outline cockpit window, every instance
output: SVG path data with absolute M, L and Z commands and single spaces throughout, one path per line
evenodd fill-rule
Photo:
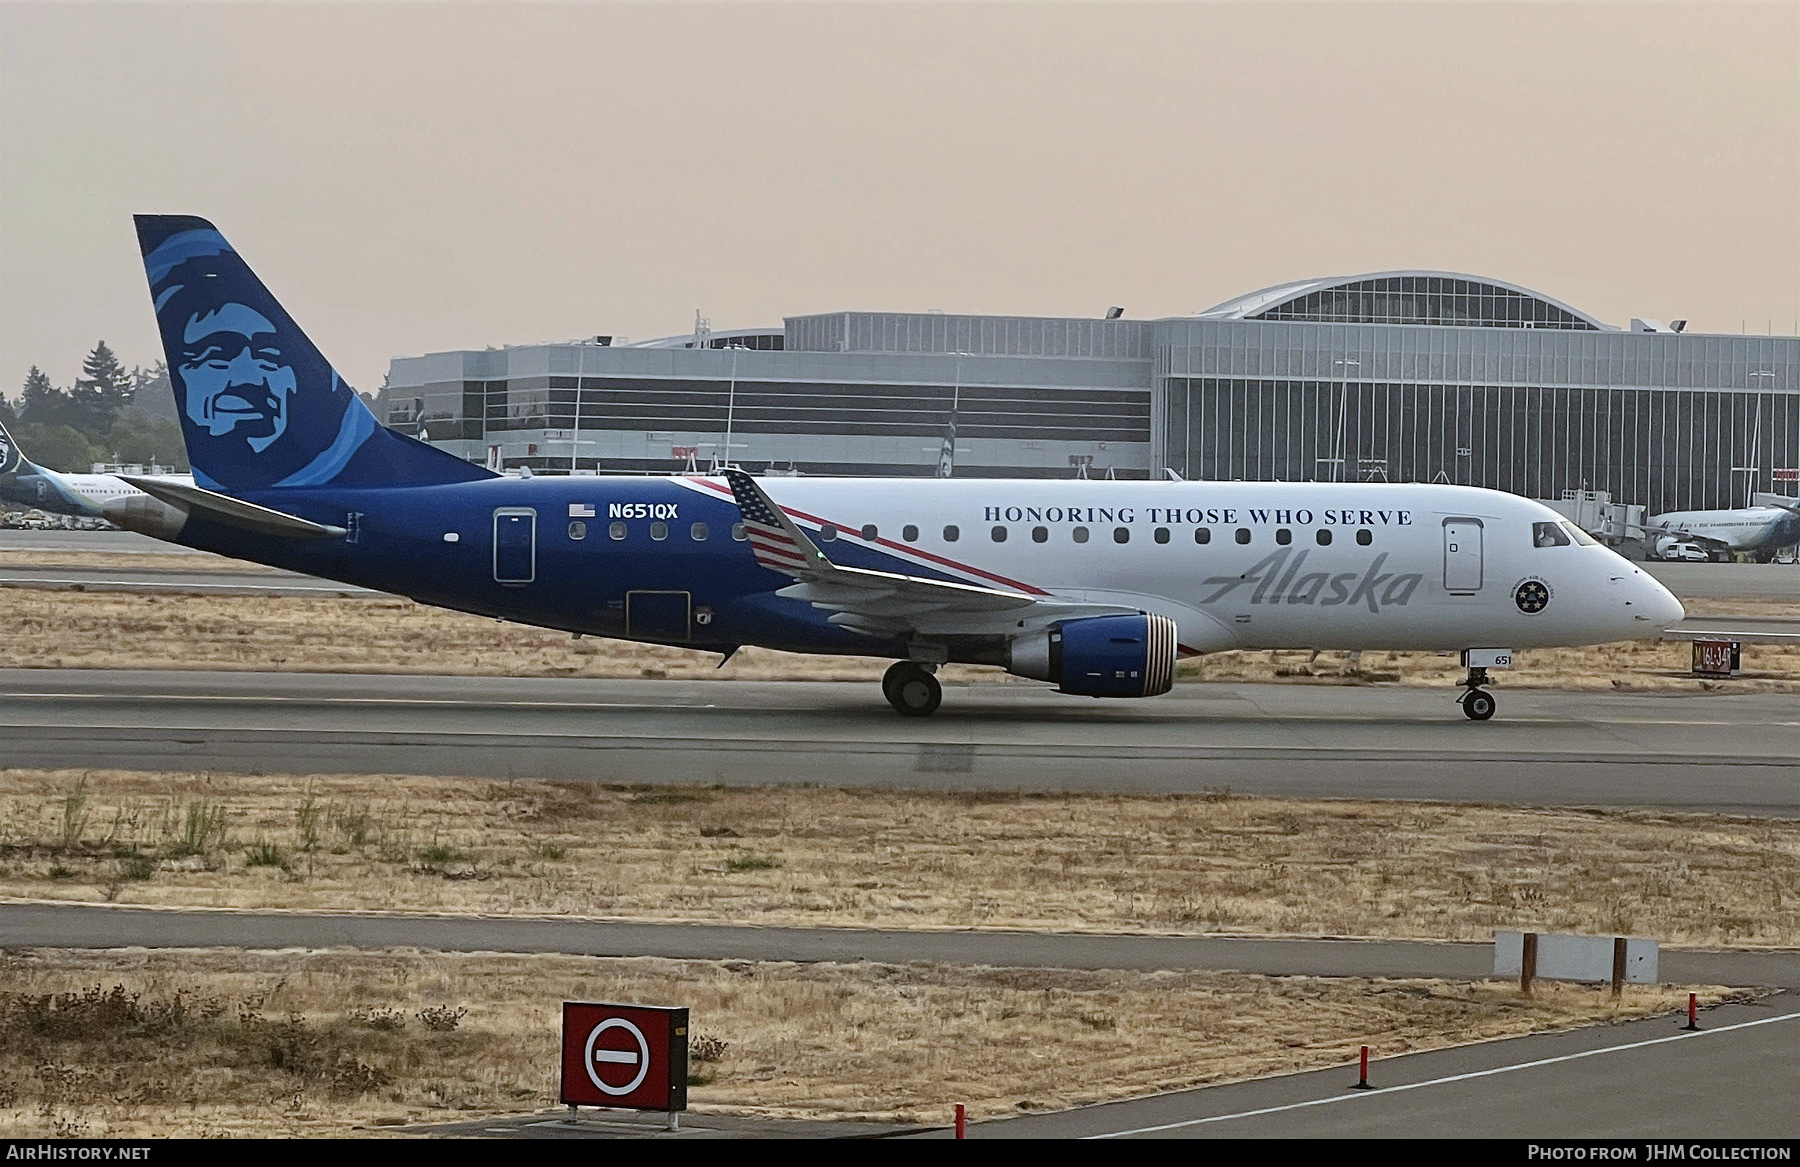
M 1571 522 L 1565 521 L 1561 524 L 1573 538 L 1576 543 L 1583 546 L 1595 546 L 1599 545 L 1598 541 L 1581 528 Z
M 1558 522 L 1538 522 L 1533 525 L 1534 546 L 1539 547 L 1565 546 L 1570 545 L 1571 541 Z

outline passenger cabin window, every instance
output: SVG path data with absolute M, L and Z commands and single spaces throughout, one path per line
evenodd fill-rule
M 709 528 L 706 522 L 694 522 L 690 528 L 690 535 L 693 540 L 697 542 L 701 542 L 706 541 L 709 535 Z
M 1571 522 L 1565 520 L 1562 525 L 1570 534 L 1576 543 L 1583 546 L 1596 546 L 1600 543 L 1585 531 Z
M 1203 527 L 1195 528 L 1194 535 L 1194 540 L 1196 544 L 1201 545 L 1209 544 L 1211 540 L 1211 533 L 1210 528 Z
M 1315 532 L 1315 541 L 1320 546 L 1329 546 L 1332 541 L 1332 533 L 1329 529 L 1321 528 Z
M 1292 533 L 1290 529 L 1284 528 L 1279 528 L 1276 533 L 1276 542 L 1280 545 L 1289 545 L 1292 541 Z
M 876 541 L 878 534 L 878 530 L 876 524 L 865 524 L 861 529 L 861 537 L 867 541 Z
M 1072 534 L 1073 541 L 1078 544 L 1085 544 L 1089 539 L 1090 534 L 1089 529 L 1083 526 L 1073 527 Z
M 733 524 L 731 531 L 731 538 L 735 541 L 744 541 L 748 538 L 745 526 L 741 521 Z
M 1235 533 L 1235 539 L 1238 544 L 1249 544 L 1251 541 L 1251 533 L 1249 529 L 1245 528 L 1238 528 Z
M 667 523 L 660 521 L 652 523 L 650 527 L 650 535 L 653 540 L 660 541 L 665 540 L 668 535 L 668 527 Z
M 947 542 L 954 542 L 958 540 L 960 533 L 959 528 L 954 525 L 946 525 L 943 530 L 943 539 Z
M 991 529 L 991 538 L 993 542 L 998 543 L 1006 542 L 1007 536 L 1007 528 L 1003 526 L 996 526 Z
M 1571 545 L 1570 539 L 1557 522 L 1539 522 L 1533 524 L 1533 541 L 1536 548 Z
M 1043 543 L 1047 541 L 1049 532 L 1046 527 L 1040 526 L 1033 528 L 1031 536 L 1033 541 L 1037 543 Z
M 820 527 L 820 535 L 821 541 L 828 542 L 836 541 L 838 530 L 836 524 L 826 523 Z
M 587 532 L 587 527 L 584 521 L 577 520 L 569 523 L 568 530 L 568 535 L 571 540 L 578 541 L 585 539 Z
M 1154 530 L 1153 537 L 1155 542 L 1159 544 L 1165 544 L 1169 542 L 1170 538 L 1170 531 L 1165 527 L 1159 527 Z
M 1130 538 L 1130 532 L 1129 528 L 1123 527 L 1117 527 L 1113 533 L 1115 543 L 1120 544 L 1124 544 L 1128 542 Z
M 609 527 L 609 537 L 615 541 L 620 541 L 625 539 L 627 534 L 627 524 L 622 521 L 613 521 Z
M 918 526 L 909 524 L 903 527 L 902 534 L 903 541 L 908 542 L 913 542 L 918 539 L 919 531 Z
M 1358 530 L 1356 534 L 1356 540 L 1359 545 L 1366 546 L 1372 544 L 1372 530 L 1365 528 Z

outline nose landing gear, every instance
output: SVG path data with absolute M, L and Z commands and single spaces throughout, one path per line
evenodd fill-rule
M 1514 651 L 1509 648 L 1478 648 L 1462 650 L 1460 661 L 1468 670 L 1467 677 L 1458 684 L 1467 691 L 1457 700 L 1467 718 L 1478 721 L 1486 721 L 1494 715 L 1497 705 L 1495 698 L 1484 688 L 1490 683 L 1488 673 L 1489 668 L 1508 669 L 1514 666 Z
M 1458 700 L 1466 717 L 1480 722 L 1492 718 L 1497 706 L 1495 698 L 1483 687 L 1489 683 L 1486 667 L 1469 667 L 1467 678 L 1458 684 L 1467 690 Z
M 885 673 L 882 682 L 883 695 L 895 709 L 905 715 L 919 717 L 927 716 L 936 711 L 941 703 L 942 695 L 941 686 L 934 674 L 936 666 L 909 660 L 896 661 Z

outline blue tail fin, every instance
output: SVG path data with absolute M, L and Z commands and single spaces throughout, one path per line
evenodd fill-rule
M 100 518 L 102 512 L 97 504 L 77 490 L 59 474 L 32 462 L 4 426 L 0 423 L 0 510 L 7 509 L 6 504 L 56 513 Z
M 197 217 L 139 215 L 135 221 L 190 461 L 198 485 L 231 493 L 283 487 L 322 486 L 425 485 L 492 478 L 492 472 L 382 426 L 212 224 Z
M 18 469 L 24 458 L 16 443 L 5 429 L 4 424 L 0 422 L 0 476 L 8 475 Z

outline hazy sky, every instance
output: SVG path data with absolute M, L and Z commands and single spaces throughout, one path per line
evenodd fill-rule
M 66 385 L 99 337 L 133 365 L 161 357 L 129 215 L 146 210 L 213 219 L 351 382 L 374 389 L 393 355 L 614 333 L 638 339 L 687 331 L 698 307 L 719 327 L 779 324 L 782 315 L 848 309 L 1095 315 L 1118 303 L 1133 317 L 1183 314 L 1288 278 L 1409 267 L 1461 270 L 1519 282 L 1621 325 L 1635 316 L 1687 317 L 1696 330 L 1793 332 L 1800 313 L 1800 2 L 1757 4 L 601 4 L 55 4 L 0 1 L 0 389 L 14 395 L 32 363 Z

